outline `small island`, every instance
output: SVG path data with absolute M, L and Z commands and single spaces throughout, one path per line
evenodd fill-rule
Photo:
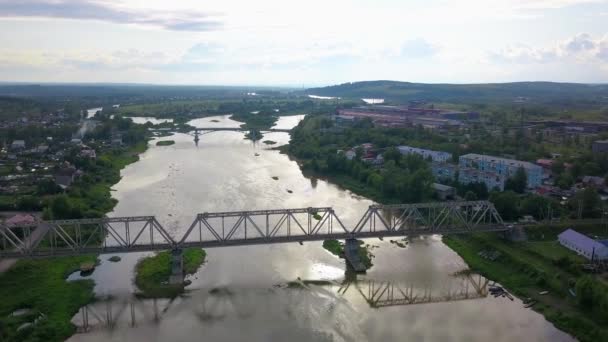
M 263 143 L 269 145 L 274 145 L 278 143 L 276 141 L 268 140 L 264 140 Z
M 175 141 L 171 140 L 162 140 L 164 141 L 160 141 L 156 142 L 156 146 L 169 146 L 175 144 Z
M 140 259 L 135 268 L 136 272 L 135 283 L 140 291 L 139 296 L 146 298 L 173 298 L 180 294 L 184 291 L 184 284 L 176 285 L 169 284 L 169 279 L 171 275 L 171 255 L 169 251 L 163 251 L 154 256 Z M 202 249 L 190 248 L 183 251 L 183 263 L 184 275 L 194 274 L 204 262 L 206 257 L 206 252 Z
M 121 257 L 115 255 L 115 256 L 110 257 L 108 260 L 108 261 L 113 262 L 117 262 L 121 261 Z
M 331 253 L 339 257 L 340 258 L 344 258 L 344 243 L 337 240 L 330 239 L 323 241 L 323 247 Z M 358 244 L 359 244 L 358 253 L 361 261 L 367 270 L 373 266 L 371 259 L 374 256 L 368 251 L 367 247 L 362 240 L 357 240 Z
M 278 180 L 280 178 L 277 176 L 272 176 L 273 181 L 274 180 Z

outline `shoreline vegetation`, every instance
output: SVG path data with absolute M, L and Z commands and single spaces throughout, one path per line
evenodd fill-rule
M 585 262 L 553 240 L 548 240 L 549 236 L 556 236 L 559 230 L 546 227 L 542 231 L 553 233 L 545 234 L 544 241 L 512 242 L 488 233 L 480 233 L 469 236 L 443 236 L 443 242 L 460 256 L 469 266 L 471 270 L 499 283 L 526 303 L 533 303 L 530 308 L 541 314 L 559 329 L 575 337 L 580 341 L 608 341 L 608 334 L 606 310 L 608 287 L 603 281 L 581 271 L 580 263 Z M 488 259 L 488 255 L 498 256 Z
M 184 292 L 184 284 L 173 285 L 168 283 L 171 273 L 171 251 L 164 251 L 152 256 L 143 258 L 139 260 L 135 268 L 135 283 L 140 291 L 137 295 L 144 298 L 173 298 Z M 183 251 L 183 265 L 184 275 L 190 275 L 195 273 L 204 263 L 206 259 L 206 252 L 202 249 L 190 248 Z
M 0 340 L 5 341 L 37 340 L 42 341 L 63 341 L 76 332 L 71 320 L 81 307 L 94 300 L 94 281 L 89 279 L 70 281 L 65 280 L 72 273 L 79 270 L 81 264 L 96 262 L 98 255 L 82 256 L 35 260 L 20 260 L 9 270 L 0 276 L 0 291 L 3 295 L 0 305 Z M 70 214 L 78 207 L 78 212 L 99 214 L 111 211 L 117 202 L 111 196 L 111 187 L 120 180 L 120 171 L 128 165 L 139 160 L 139 155 L 147 150 L 147 143 L 143 141 L 119 152 L 109 151 L 99 156 L 97 166 L 91 177 L 91 181 L 100 180 L 94 184 L 84 184 L 76 185 L 74 192 L 62 197 L 71 209 Z M 9 316 L 13 311 L 25 308 L 44 316 L 37 324 L 17 332 L 17 328 L 24 323 L 34 321 L 35 317 L 25 316 L 15 317 Z

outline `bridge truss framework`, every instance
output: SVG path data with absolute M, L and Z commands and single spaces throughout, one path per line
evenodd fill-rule
M 177 239 L 153 216 L 118 217 L 91 219 L 43 221 L 31 226 L 14 226 L 0 225 L 0 258 L 5 257 L 29 258 L 84 254 L 137 252 L 164 250 L 177 250 L 190 247 L 205 248 L 324 240 L 331 239 L 345 240 L 362 238 L 407 236 L 411 235 L 456 234 L 508 230 L 492 203 L 485 201 L 426 203 L 391 205 L 371 205 L 355 226 L 349 229 L 330 207 L 246 211 L 203 213 L 197 215 L 182 237 Z M 38 228 L 38 234 L 32 234 Z

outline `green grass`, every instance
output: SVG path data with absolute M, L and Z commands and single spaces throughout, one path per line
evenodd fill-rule
M 337 256 L 342 256 L 344 252 L 344 244 L 337 240 L 327 240 L 323 241 L 323 248 L 324 248 L 333 254 Z
M 84 256 L 80 257 L 58 258 L 43 260 L 21 260 L 8 271 L 0 276 L 0 341 L 63 341 L 75 332 L 75 328 L 70 322 L 71 318 L 78 312 L 79 308 L 88 303 L 94 299 L 93 290 L 94 284 L 92 280 L 81 280 L 67 283 L 66 279 L 69 274 L 79 269 L 79 265 L 84 262 L 95 262 L 95 256 Z M 46 318 L 38 323 L 34 328 L 26 331 L 16 332 L 17 327 L 23 323 L 33 321 L 40 313 L 44 314 Z M 7 317 L 11 312 L 23 308 L 31 308 L 34 317 Z
M 608 330 L 604 324 L 604 319 L 581 309 L 568 291 L 583 274 L 577 267 L 567 266 L 562 265 L 557 261 L 565 257 L 575 262 L 580 259 L 572 253 L 557 246 L 552 242 L 539 242 L 517 243 L 508 242 L 490 234 L 477 234 L 469 237 L 454 236 L 444 237 L 444 243 L 458 253 L 473 270 L 487 277 L 500 283 L 520 298 L 530 297 L 539 302 L 532 308 L 541 313 L 558 328 L 574 336 L 581 341 L 591 341 L 608 340 Z M 480 257 L 478 253 L 484 250 L 495 250 L 500 252 L 501 256 L 494 262 Z M 538 293 L 545 290 L 549 291 L 548 295 L 543 296 Z
M 156 142 L 156 146 L 169 146 L 175 144 L 175 141 L 171 140 L 163 140 L 165 141 L 160 141 Z
M 135 283 L 141 292 L 141 297 L 155 298 L 166 297 L 171 298 L 176 296 L 183 292 L 183 285 L 172 285 L 168 284 L 169 278 L 171 274 L 171 256 L 169 251 L 163 251 L 154 256 L 141 259 L 136 266 L 136 274 Z M 201 249 L 193 249 L 185 249 L 183 253 L 184 271 L 185 274 L 194 274 L 204 262 L 206 257 L 206 252 Z

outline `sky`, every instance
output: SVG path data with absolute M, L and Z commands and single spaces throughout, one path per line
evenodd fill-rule
M 392 80 L 432 83 L 476 83 L 526 81 L 546 81 L 596 83 L 608 83 L 608 0 L 311 0 L 301 1 L 269 0 L 211 0 L 0 0 L 0 82 L 101 82 L 216 85 L 275 85 L 305 87 L 368 80 Z

